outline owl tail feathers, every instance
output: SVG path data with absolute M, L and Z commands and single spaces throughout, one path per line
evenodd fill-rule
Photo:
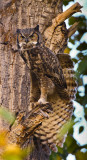
M 42 148 L 45 152 L 47 155 L 51 155 L 51 151 L 55 152 L 56 154 L 58 151 L 58 147 L 57 149 L 56 144 L 52 143 L 53 144 L 49 144 L 51 145 L 49 146 L 45 144 L 43 145 L 42 143 Z M 49 147 L 49 151 L 48 153 L 48 149 Z
M 51 155 L 51 149 L 52 151 L 57 153 L 58 151 L 57 146 L 56 148 L 56 144 L 52 143 L 52 145 L 51 143 L 49 147 L 48 144 L 43 144 L 40 139 L 35 136 L 33 137 L 34 143 L 34 144 L 37 150 L 42 150 L 41 149 L 46 153 L 45 154 L 49 156 Z M 40 149 L 39 149 L 39 148 L 40 148 Z
M 58 151 L 58 147 L 57 149 L 56 144 L 52 143 L 54 144 L 50 144 L 50 147 L 53 152 L 57 153 Z
M 73 102 L 65 103 L 64 102 L 58 95 L 56 100 L 55 101 L 52 95 L 53 100 L 52 98 L 51 100 L 53 101 L 51 101 L 53 109 L 53 112 L 49 114 L 49 118 L 45 119 L 44 120 L 41 125 L 40 128 L 39 128 L 34 132 L 34 136 L 38 139 L 40 140 L 43 150 L 44 148 L 44 153 L 46 149 L 46 154 L 51 153 L 48 151 L 52 151 L 51 150 L 55 152 L 57 152 L 57 148 L 56 145 L 59 145 L 57 146 L 62 147 L 65 140 L 65 135 L 61 135 L 61 129 L 64 124 L 68 121 L 69 121 L 70 118 L 72 114 L 73 110 Z M 56 94 L 57 96 L 57 93 Z M 47 149 L 48 148 L 50 149 Z

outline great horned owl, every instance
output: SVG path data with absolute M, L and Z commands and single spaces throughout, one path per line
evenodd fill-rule
M 56 145 L 57 145 L 61 146 L 63 141 L 63 137 L 60 141 L 57 137 L 58 132 L 59 134 L 60 129 L 63 125 L 65 123 L 70 119 L 72 112 L 73 109 L 72 104 L 72 99 L 73 99 L 76 92 L 76 83 L 74 78 L 73 65 L 69 55 L 64 54 L 60 54 L 56 55 L 44 45 L 43 39 L 41 34 L 39 31 L 39 27 L 37 26 L 38 27 L 27 29 L 18 29 L 17 32 L 17 44 L 19 52 L 24 61 L 28 67 L 30 71 L 30 83 L 31 81 L 30 88 L 30 106 L 32 107 L 34 102 L 43 103 L 51 102 L 53 109 L 53 113 L 49 113 L 49 119 L 45 119 L 41 126 L 38 130 L 35 131 L 34 136 L 36 136 L 40 140 L 42 144 L 46 146 L 48 143 L 48 145 L 52 150 L 56 152 L 57 150 Z
M 36 98 L 34 94 L 32 96 L 32 93 L 34 93 L 34 90 L 32 82 L 34 78 L 37 79 L 38 83 L 37 85 L 39 86 L 40 92 L 41 93 L 39 98 L 38 101 L 40 103 L 47 103 L 48 89 L 49 91 L 48 86 L 48 79 L 50 79 L 53 83 L 54 85 L 57 89 L 58 93 L 63 99 L 68 100 L 69 100 L 69 96 L 66 89 L 67 87 L 65 79 L 58 59 L 54 53 L 45 46 L 43 42 L 42 37 L 39 31 L 39 27 L 37 26 L 38 27 L 27 29 L 18 29 L 17 32 L 18 36 L 17 37 L 17 42 L 18 48 L 20 52 L 20 54 L 23 59 L 29 68 L 30 70 L 31 78 L 31 82 L 30 101 L 33 102 L 34 102 Z

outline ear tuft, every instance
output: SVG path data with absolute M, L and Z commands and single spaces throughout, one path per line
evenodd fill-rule
M 39 31 L 39 25 L 38 25 L 34 28 L 36 30 L 34 31 Z
M 20 33 L 20 29 L 17 29 L 16 33 Z

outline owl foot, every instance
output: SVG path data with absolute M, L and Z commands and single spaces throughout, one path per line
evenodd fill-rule
M 40 109 L 44 112 L 45 112 L 45 114 L 53 113 L 53 110 L 52 106 L 49 102 L 45 102 L 43 105 L 41 102 L 36 102 L 36 105 L 39 105 Z M 45 115 L 44 114 L 44 116 L 45 116 Z
M 44 98 L 40 98 L 38 101 L 39 104 L 44 104 L 48 103 Z

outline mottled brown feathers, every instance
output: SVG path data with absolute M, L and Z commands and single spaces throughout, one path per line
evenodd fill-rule
M 69 120 L 72 114 L 73 110 L 73 106 L 72 99 L 75 99 L 76 90 L 77 88 L 77 84 L 75 80 L 73 68 L 73 63 L 70 56 L 66 54 L 59 54 L 55 55 L 52 51 L 45 46 L 40 32 L 38 27 L 34 28 L 33 28 L 22 30 L 18 30 L 17 33 L 17 41 L 19 52 L 22 58 L 25 62 L 28 68 L 29 68 L 30 76 L 30 103 L 29 110 L 31 110 L 33 106 L 34 103 L 38 101 L 38 103 L 48 103 L 52 104 L 53 112 L 49 114 L 49 118 L 44 120 L 40 128 L 35 131 L 34 136 L 34 140 L 37 141 L 39 140 L 42 145 L 42 146 L 47 154 L 51 153 L 49 148 L 55 152 L 57 152 L 57 148 L 56 145 L 62 146 L 64 140 L 64 136 L 60 139 L 59 140 L 57 136 L 60 131 L 61 127 Z M 19 34 L 22 37 L 23 41 L 20 41 Z
M 51 79 L 57 89 L 57 91 L 59 95 L 62 99 L 66 100 L 66 101 L 70 99 L 68 93 L 66 89 L 67 87 L 66 83 L 61 66 L 59 61 L 55 54 L 49 49 L 48 48 L 44 46 L 44 44 L 40 42 L 41 36 L 40 31 L 39 33 L 38 27 L 34 28 L 30 28 L 30 31 L 29 29 L 17 30 L 18 35 L 17 38 L 17 42 L 20 53 L 21 56 L 29 68 L 31 72 L 35 74 L 38 80 L 39 87 L 41 92 L 40 98 L 39 98 L 38 102 L 42 103 L 46 103 L 47 101 L 47 96 L 48 96 L 47 92 L 48 88 L 48 84 L 47 83 L 48 79 Z M 23 41 L 20 41 L 20 37 L 22 37 Z M 34 37 L 36 37 L 35 35 L 37 34 L 37 38 Z M 33 90 L 32 91 L 33 93 Z

